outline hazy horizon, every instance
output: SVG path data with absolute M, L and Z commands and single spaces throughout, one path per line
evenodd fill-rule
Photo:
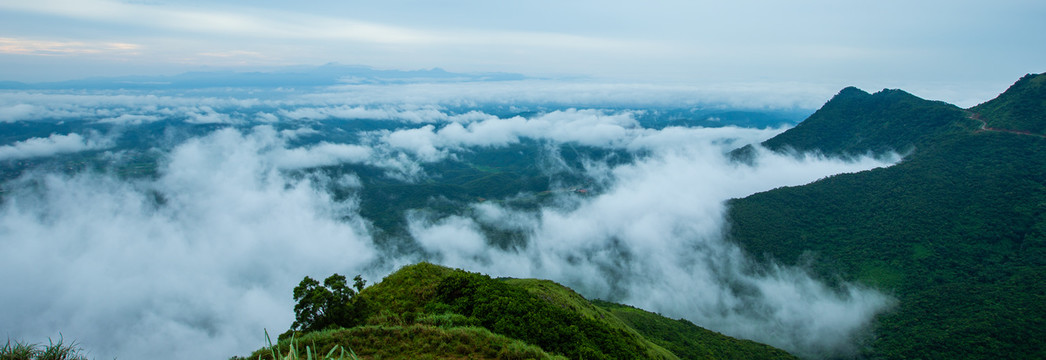
M 294 5 L 271 1 L 241 1 L 193 2 L 93 0 L 85 1 L 46 0 L 29 2 L 3 0 L 0 9 L 0 80 L 31 82 L 71 80 L 101 76 L 167 75 L 206 70 L 261 71 L 290 66 L 316 66 L 329 63 L 371 66 L 380 69 L 410 70 L 440 68 L 459 73 L 506 72 L 551 79 L 580 78 L 606 83 L 713 88 L 751 86 L 818 88 L 821 95 L 852 85 L 872 92 L 884 88 L 901 88 L 926 98 L 970 106 L 990 99 L 1023 74 L 1045 72 L 1046 50 L 1039 46 L 1046 31 L 1046 4 L 1034 1 L 1003 2 L 953 1 L 842 3 L 814 0 L 783 3 L 669 1 L 646 3 L 580 1 L 567 4 L 543 1 L 506 4 L 466 1 L 437 4 L 408 0 L 377 4 L 353 4 L 325 1 Z

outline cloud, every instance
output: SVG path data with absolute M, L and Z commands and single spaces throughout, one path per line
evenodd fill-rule
M 290 290 L 302 276 L 362 273 L 373 281 L 399 265 L 424 259 L 501 276 L 549 278 L 575 288 L 585 296 L 628 303 L 731 335 L 763 341 L 810 357 L 849 355 L 873 318 L 893 302 L 888 296 L 853 283 L 831 288 L 800 269 L 754 261 L 723 239 L 725 200 L 783 186 L 803 184 L 829 175 L 889 165 L 898 158 L 863 158 L 849 162 L 812 155 L 797 158 L 760 151 L 753 165 L 729 163 L 723 154 L 733 148 L 765 139 L 785 129 L 699 128 L 642 128 L 636 119 L 641 110 L 565 109 L 502 118 L 475 110 L 460 114 L 433 103 L 362 104 L 382 97 L 336 101 L 328 95 L 258 99 L 146 96 L 123 94 L 13 94 L 0 100 L 0 106 L 31 106 L 33 111 L 82 115 L 86 127 L 100 120 L 130 125 L 155 118 L 234 123 L 156 151 L 164 153 L 156 177 L 132 179 L 90 172 L 64 176 L 33 168 L 17 180 L 4 183 L 0 217 L 0 271 L 18 275 L 0 279 L 0 296 L 7 311 L 0 312 L 0 324 L 9 324 L 16 338 L 43 339 L 57 331 L 74 335 L 99 356 L 198 358 L 243 354 L 262 345 L 260 329 L 281 331 L 292 321 Z M 553 201 L 535 210 L 522 210 L 489 202 L 466 205 L 471 210 L 453 214 L 419 210 L 402 214 L 417 253 L 390 253 L 374 246 L 353 195 L 369 180 L 350 173 L 335 176 L 313 168 L 349 164 L 377 167 L 394 179 L 413 183 L 427 178 L 426 167 L 436 161 L 455 161 L 457 154 L 523 143 L 532 139 L 549 151 L 548 163 L 535 164 L 589 178 L 593 191 L 587 196 L 557 192 Z M 355 113 L 387 117 L 397 128 L 356 133 L 351 143 L 340 142 L 324 121 Z M 554 161 L 561 144 L 630 152 L 634 161 L 623 164 L 583 158 L 581 168 Z M 26 140 L 0 149 L 45 149 L 90 147 L 94 135 L 69 134 Z M 493 228 L 523 234 L 517 239 L 487 238 L 483 230 Z M 351 195 L 346 201 L 327 192 L 332 187 Z M 173 121 L 164 127 L 172 132 L 187 126 Z M 251 119 L 265 124 L 251 127 Z
M 233 119 L 228 114 L 216 112 L 213 108 L 212 108 L 206 106 L 199 108 L 199 111 L 191 111 L 187 113 L 188 117 L 185 121 L 191 124 L 219 124 L 234 123 Z
M 33 118 L 38 113 L 39 109 L 33 105 L 27 104 L 16 104 L 10 106 L 0 107 L 0 122 L 13 122 Z
M 124 125 L 139 125 L 159 121 L 161 117 L 154 115 L 120 114 L 119 116 L 102 119 L 97 122 L 102 123 Z
M 263 122 L 345 120 L 365 119 L 424 124 L 459 123 L 463 125 L 490 120 L 496 116 L 471 108 L 502 107 L 524 111 L 543 109 L 546 116 L 557 116 L 556 109 L 595 114 L 593 109 L 618 109 L 603 112 L 602 116 L 613 116 L 615 111 L 655 107 L 703 109 L 792 109 L 817 107 L 838 90 L 825 87 L 808 87 L 787 91 L 767 85 L 743 84 L 728 86 L 661 86 L 637 84 L 608 84 L 578 81 L 526 80 L 439 84 L 367 85 L 337 86 L 310 91 L 268 92 L 245 89 L 184 94 L 155 91 L 148 94 L 130 91 L 100 91 L 77 93 L 62 91 L 7 91 L 0 99 L 0 122 L 51 120 L 90 120 L 113 124 L 134 125 L 149 122 L 155 117 L 180 119 L 192 123 L 214 123 L 238 124 L 250 121 Z M 529 124 L 531 130 L 517 129 L 519 136 L 533 136 L 540 131 L 539 123 Z M 550 118 L 541 119 L 549 129 L 569 133 L 575 130 L 551 125 L 558 119 Z M 609 126 L 628 125 L 607 123 L 607 119 L 599 119 L 599 130 L 609 130 Z M 455 110 L 463 107 L 469 111 Z
M 384 142 L 396 149 L 407 150 L 423 161 L 430 162 L 441 160 L 447 153 L 436 148 L 436 142 L 438 138 L 434 131 L 434 125 L 426 125 L 420 128 L 401 130 L 389 133 L 383 138 Z
M 423 215 L 413 211 L 407 216 L 410 234 L 424 250 L 437 254 L 446 262 L 453 263 L 471 263 L 475 262 L 475 257 L 485 252 L 488 247 L 485 237 L 480 234 L 475 222 L 470 219 L 458 216 L 452 216 L 439 220 L 428 219 Z
M 381 141 L 395 149 L 407 151 L 423 161 L 430 162 L 441 160 L 448 154 L 448 150 L 475 147 L 499 147 L 519 143 L 521 138 L 553 141 L 559 143 L 572 143 L 600 147 L 614 147 L 618 144 L 629 140 L 638 134 L 639 125 L 630 112 L 609 113 L 598 110 L 582 110 L 571 109 L 562 111 L 555 111 L 530 118 L 519 117 L 501 118 L 490 116 L 464 124 L 460 122 L 450 122 L 437 130 L 435 125 L 427 125 L 417 128 L 378 132 L 381 136 Z
M 373 132 L 377 137 L 375 146 L 388 146 L 385 152 L 403 151 L 424 162 L 433 162 L 443 160 L 455 150 L 490 147 L 501 147 L 519 143 L 523 138 L 561 144 L 568 143 L 603 148 L 625 149 L 634 151 L 682 147 L 693 141 L 714 142 L 723 147 L 740 146 L 761 141 L 786 129 L 743 129 L 735 127 L 701 128 L 670 127 L 660 130 L 642 128 L 638 122 L 633 111 L 609 111 L 590 109 L 568 109 L 554 111 L 527 118 L 519 116 L 503 118 L 487 115 L 480 117 L 471 117 L 467 120 L 436 125 L 430 124 L 415 128 Z
M 89 348 L 92 358 L 207 358 L 248 353 L 263 344 L 262 329 L 278 333 L 293 321 L 291 289 L 302 277 L 360 273 L 377 255 L 353 200 L 336 201 L 319 189 L 324 177 L 288 178 L 265 156 L 266 136 L 225 129 L 184 143 L 173 150 L 157 178 L 128 181 L 100 174 L 84 173 L 69 176 L 35 172 L 7 185 L 0 214 L 0 271 L 7 275 L 0 282 L 0 298 L 4 298 L 0 321 L 8 335 L 26 339 L 42 339 L 61 331 Z
M 322 142 L 316 145 L 303 148 L 299 148 L 280 150 L 275 155 L 275 162 L 277 166 L 282 169 L 296 169 L 335 165 L 345 163 L 363 163 L 372 157 L 372 150 L 365 146 L 342 144 L 335 144 Z
M 94 132 L 85 137 L 76 133 L 71 133 L 66 135 L 53 134 L 45 138 L 34 137 L 8 145 L 0 146 L 0 161 L 52 156 L 58 154 L 71 153 L 89 150 L 105 149 L 113 146 L 111 139 L 104 138 Z
M 722 148 L 707 142 L 695 141 L 688 145 L 671 149 L 659 148 L 652 157 L 611 169 L 605 182 L 612 184 L 606 191 L 591 198 L 578 199 L 575 206 L 546 208 L 536 212 L 513 210 L 489 203 L 472 205 L 478 215 L 471 219 L 452 218 L 423 227 L 423 222 L 411 223 L 411 233 L 423 240 L 423 248 L 447 265 L 482 271 L 497 276 L 550 278 L 574 287 L 587 296 L 624 302 L 674 317 L 684 317 L 700 325 L 731 335 L 765 342 L 807 357 L 851 356 L 856 350 L 854 343 L 868 331 L 873 316 L 892 306 L 894 299 L 871 289 L 850 283 L 833 290 L 800 269 L 756 263 L 733 244 L 723 240 L 725 200 L 781 186 L 803 184 L 829 175 L 886 166 L 897 160 L 860 159 L 854 163 L 814 156 L 798 158 L 761 151 L 756 166 L 732 164 L 724 158 Z M 491 244 L 480 253 L 469 245 L 479 235 L 480 225 L 517 229 L 528 237 L 525 245 L 505 248 Z
M 330 107 L 303 107 L 290 110 L 281 110 L 280 115 L 289 119 L 298 120 L 308 119 L 315 120 L 321 120 L 333 118 L 341 119 L 397 120 L 418 123 L 427 123 L 447 120 L 452 118 L 438 109 L 431 107 L 418 109 L 370 108 L 359 106 L 352 106 L 342 105 Z
M 282 103 L 275 101 L 267 102 L 253 98 L 195 96 L 157 96 L 163 92 L 148 94 L 120 91 L 104 92 L 87 92 L 75 94 L 60 90 L 56 91 L 23 92 L 19 91 L 4 92 L 0 100 L 0 122 L 55 120 L 87 120 L 113 124 L 134 125 L 151 122 L 156 118 L 183 118 L 186 122 L 207 123 L 227 123 L 239 121 L 231 116 L 238 110 L 248 109 L 264 105 L 277 106 Z
M 1 37 L 0 42 L 0 54 L 9 54 L 30 55 L 49 56 L 95 54 L 106 54 L 133 55 L 141 46 L 129 43 L 64 41 L 44 41 L 15 38 Z
M 616 39 L 541 31 L 469 30 L 462 28 L 456 30 L 423 28 L 364 21 L 352 18 L 307 14 L 288 9 L 263 11 L 258 8 L 221 10 L 158 4 L 144 4 L 102 0 L 73 2 L 60 0 L 44 0 L 36 3 L 2 4 L 10 10 L 61 16 L 76 19 L 107 22 L 133 26 L 151 31 L 175 31 L 224 37 L 229 36 L 299 41 L 345 41 L 384 45 L 451 46 L 503 45 L 507 42 L 517 46 L 562 48 L 611 49 L 625 45 L 652 47 L 642 43 Z

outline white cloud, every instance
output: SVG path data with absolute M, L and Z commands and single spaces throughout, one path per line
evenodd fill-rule
M 371 149 L 365 146 L 341 144 L 335 144 L 323 142 L 316 145 L 305 148 L 296 148 L 276 151 L 274 160 L 277 166 L 282 169 L 298 169 L 334 165 L 344 163 L 363 163 L 370 159 L 372 155 Z
M 226 124 L 235 122 L 228 114 L 216 112 L 213 108 L 206 106 L 198 108 L 198 111 L 191 111 L 187 113 L 188 117 L 185 121 L 192 124 Z
M 438 161 L 444 157 L 447 153 L 436 148 L 437 144 L 435 143 L 438 139 L 433 130 L 434 125 L 426 125 L 422 127 L 414 129 L 398 130 L 387 134 L 384 138 L 384 142 L 396 149 L 406 150 L 412 153 L 423 161 L 429 162 Z
M 270 113 L 264 112 L 258 112 L 255 117 L 256 121 L 262 122 L 265 123 L 273 123 L 279 121 L 279 118 L 275 115 Z
M 32 118 L 33 116 L 38 110 L 35 106 L 28 104 L 16 104 L 10 106 L 0 107 L 0 122 L 12 122 Z
M 161 117 L 154 115 L 123 114 L 115 117 L 106 118 L 98 121 L 100 123 L 106 123 L 124 125 L 137 125 L 159 121 Z
M 475 261 L 475 257 L 485 252 L 488 247 L 486 239 L 479 233 L 475 223 L 467 218 L 456 216 L 451 216 L 438 221 L 433 221 L 417 213 L 408 214 L 409 228 L 411 235 L 421 246 L 424 250 L 442 257 L 447 263 L 471 263 Z
M 0 272 L 17 275 L 0 278 L 0 298 L 4 298 L 0 321 L 18 339 L 43 339 L 60 331 L 90 349 L 90 355 L 102 358 L 209 358 L 245 354 L 263 345 L 262 329 L 279 333 L 293 321 L 291 290 L 303 276 L 326 276 L 333 272 L 356 274 L 377 255 L 353 202 L 335 202 L 311 181 L 286 178 L 263 154 L 269 143 L 265 137 L 226 129 L 192 140 L 175 148 L 156 180 L 127 181 L 100 175 L 83 174 L 71 176 L 34 173 L 19 182 L 8 184 L 0 214 Z
M 318 135 L 321 133 L 315 129 L 309 128 L 300 128 L 296 129 L 280 130 L 279 135 L 285 139 L 293 140 L 306 135 Z M 264 122 L 269 122 L 267 121 L 261 121 Z
M 58 41 L 44 41 L 4 37 L 0 37 L 0 53 L 27 55 L 40 55 L 45 56 L 68 55 L 93 54 L 110 52 L 125 56 L 135 54 L 135 51 L 141 47 L 137 44 L 104 42 Z
M 451 117 L 435 108 L 430 107 L 426 108 L 399 109 L 391 108 L 369 108 L 361 106 L 352 106 L 342 105 L 329 107 L 303 107 L 290 110 L 281 110 L 280 115 L 286 118 L 297 120 L 309 119 L 314 120 L 321 120 L 333 118 L 342 119 L 394 120 L 418 123 L 428 123 L 447 120 Z
M 625 40 L 540 31 L 469 30 L 464 28 L 455 30 L 414 28 L 409 26 L 370 22 L 346 17 L 306 14 L 286 9 L 281 11 L 253 9 L 222 10 L 164 4 L 142 4 L 103 0 L 76 1 L 56 0 L 43 0 L 38 2 L 0 5 L 10 10 L 46 14 L 78 19 L 107 22 L 148 29 L 148 31 L 176 31 L 222 37 L 230 36 L 299 41 L 343 41 L 387 45 L 434 46 L 483 46 L 512 44 L 525 47 L 560 48 L 611 49 L 625 45 L 651 47 L 638 42 L 633 43 Z
M 381 140 L 393 148 L 408 151 L 423 161 L 429 162 L 441 160 L 447 155 L 449 150 L 471 147 L 498 147 L 516 143 L 522 138 L 549 140 L 561 143 L 573 143 L 601 147 L 613 147 L 635 136 L 640 128 L 630 112 L 610 114 L 597 110 L 570 110 L 556 111 L 531 118 L 515 117 L 505 119 L 494 117 L 488 117 L 463 125 L 459 122 L 451 122 L 436 131 L 435 125 L 426 125 L 418 128 L 397 130 L 390 132 L 382 132 Z
M 97 134 L 92 133 L 86 137 L 75 133 L 65 135 L 53 134 L 45 138 L 34 137 L 8 145 L 0 146 L 0 161 L 52 156 L 58 154 L 71 153 L 89 150 L 105 149 L 113 146 L 112 141 Z
M 447 265 L 483 271 L 498 276 L 550 278 L 574 287 L 587 296 L 621 301 L 674 317 L 682 317 L 719 332 L 772 344 L 804 356 L 845 356 L 854 353 L 855 339 L 866 332 L 873 316 L 889 307 L 894 300 L 876 291 L 856 285 L 846 285 L 839 293 L 799 269 L 775 266 L 761 271 L 739 248 L 723 239 L 725 200 L 781 186 L 802 184 L 833 174 L 889 165 L 897 157 L 884 161 L 866 158 L 853 163 L 811 156 L 800 158 L 761 152 L 755 167 L 729 163 L 722 154 L 723 148 L 704 141 L 693 141 L 689 145 L 655 149 L 655 155 L 633 164 L 611 169 L 608 190 L 591 198 L 582 198 L 576 207 L 544 209 L 536 213 L 515 212 L 492 204 L 475 205 L 477 221 L 488 225 L 519 229 L 530 235 L 527 245 L 506 250 L 493 246 L 480 253 L 460 250 L 456 239 L 472 239 L 478 236 L 478 225 L 456 218 L 432 225 L 435 235 L 423 244 Z M 411 233 L 425 237 L 430 233 L 414 224 Z

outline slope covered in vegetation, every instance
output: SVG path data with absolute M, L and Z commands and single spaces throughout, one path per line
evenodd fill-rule
M 494 279 L 487 276 L 425 263 L 403 267 L 374 286 L 360 290 L 355 303 L 366 306 L 367 320 L 350 327 L 306 332 L 287 332 L 276 346 L 288 349 L 290 341 L 308 345 L 322 354 L 337 346 L 349 347 L 362 358 L 490 358 L 509 359 L 562 357 L 573 359 L 709 359 L 716 358 L 793 359 L 788 353 L 762 344 L 730 338 L 698 327 L 689 322 L 668 319 L 655 314 L 617 304 L 589 301 L 568 288 L 547 280 L 521 279 Z M 265 348 L 252 354 L 250 358 L 271 357 Z
M 1010 132 L 972 130 L 959 109 L 927 101 L 916 101 L 905 96 L 882 103 L 851 107 L 820 120 L 824 128 L 796 127 L 767 142 L 779 150 L 787 147 L 831 153 L 866 148 L 861 139 L 880 138 L 878 131 L 888 132 L 893 139 L 908 139 L 890 146 L 914 144 L 917 149 L 896 166 L 831 177 L 805 186 L 778 189 L 730 201 L 731 237 L 755 257 L 767 256 L 787 264 L 811 264 L 826 279 L 842 278 L 874 285 L 900 299 L 895 311 L 879 318 L 876 338 L 864 354 L 873 358 L 1046 358 L 1046 138 Z M 1041 104 L 1046 98 L 1040 92 L 1027 90 L 1026 83 L 1042 83 L 1043 75 L 1026 77 L 998 99 L 971 110 L 992 114 L 1022 114 L 1015 104 Z M 892 120 L 872 118 L 883 107 L 906 110 L 882 115 L 935 125 L 899 129 L 871 125 Z M 809 131 L 834 133 L 845 142 L 826 142 L 824 148 L 805 140 L 822 136 Z M 1046 126 L 1044 121 L 1021 117 L 1019 124 Z M 861 129 L 852 129 L 851 119 L 864 118 Z
M 957 132 L 976 128 L 976 124 L 968 119 L 960 107 L 941 102 L 924 100 L 902 90 L 883 90 L 872 95 L 856 88 L 849 87 L 844 89 L 808 118 L 793 128 L 764 142 L 764 146 L 772 150 L 781 151 L 790 149 L 801 152 L 818 151 L 828 155 L 860 155 L 890 151 L 907 152 L 932 143 Z
M 970 109 L 976 117 L 984 121 L 989 128 L 1002 129 L 1041 135 L 1046 135 L 1046 75 L 1028 75 L 1021 78 L 1001 95 L 994 99 Z

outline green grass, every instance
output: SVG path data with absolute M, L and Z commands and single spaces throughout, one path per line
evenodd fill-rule
M 286 345 L 286 355 L 284 355 L 283 346 L 274 345 L 267 331 L 265 331 L 265 338 L 268 345 L 268 349 L 259 350 L 260 354 L 257 355 L 257 359 L 261 360 L 266 351 L 269 359 L 280 360 L 291 360 L 306 359 L 311 360 L 315 359 L 320 360 L 359 360 L 355 352 L 340 345 L 331 346 L 329 350 L 322 356 L 315 346 L 311 347 L 307 345 L 303 349 L 296 339 L 292 338 L 282 345 Z M 304 349 L 304 355 L 301 353 Z
M 64 344 L 64 338 L 60 336 L 59 340 L 55 342 L 49 339 L 49 344 L 45 346 L 18 341 L 12 343 L 9 338 L 7 342 L 0 350 L 0 360 L 87 360 L 86 356 L 81 354 L 82 350 L 75 342 Z
M 626 334 L 631 337 L 638 339 L 648 358 L 656 358 L 673 359 L 678 358 L 676 354 L 645 338 L 634 329 L 619 318 L 608 311 L 597 306 L 573 290 L 567 287 L 549 280 L 531 279 L 502 279 L 505 283 L 524 288 L 531 294 L 556 306 L 578 314 L 584 318 L 593 321 L 613 330 Z
M 0 359 L 5 360 L 33 359 L 39 350 L 37 344 L 30 344 L 18 341 L 13 344 L 9 338 L 6 345 L 0 349 Z
M 593 302 L 601 310 L 611 314 L 646 338 L 685 359 L 794 359 L 795 357 L 782 350 L 763 344 L 748 340 L 737 339 L 702 328 L 684 319 L 675 320 L 634 307 L 597 300 Z
M 745 358 L 760 359 L 793 358 L 785 352 L 763 345 L 728 337 L 691 325 L 680 327 L 676 321 L 643 311 L 640 322 L 634 317 L 625 317 L 601 302 L 593 303 L 569 288 L 548 280 L 526 279 L 493 279 L 488 276 L 426 263 L 420 263 L 401 268 L 378 283 L 359 292 L 358 296 L 366 299 L 369 311 L 362 325 L 346 329 L 332 329 L 310 332 L 288 332 L 281 335 L 278 343 L 256 351 L 250 359 L 316 358 L 324 354 L 339 355 L 344 348 L 363 359 L 546 359 L 550 358 L 621 359 L 658 359 L 699 358 L 693 354 L 746 354 Z M 684 331 L 674 337 L 663 334 Z
M 522 341 L 495 334 L 484 328 L 471 326 L 450 327 L 415 324 L 406 326 L 388 325 L 374 325 L 360 326 L 349 329 L 335 329 L 312 332 L 291 339 L 283 340 L 256 351 L 247 357 L 234 359 L 284 360 L 295 359 L 499 359 L 564 359 L 547 353 L 540 348 Z

